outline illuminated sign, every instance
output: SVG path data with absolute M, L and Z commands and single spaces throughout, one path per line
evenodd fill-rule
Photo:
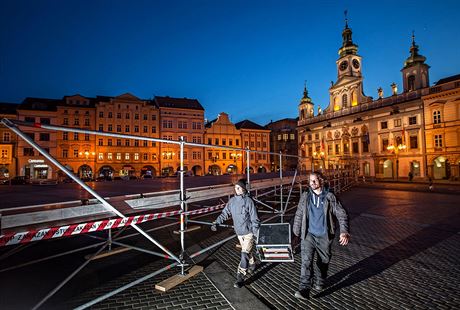
M 44 164 L 36 164 L 35 163 L 34 168 L 48 168 L 48 165 Z
M 42 159 L 29 159 L 28 162 L 31 163 L 43 163 L 46 162 Z

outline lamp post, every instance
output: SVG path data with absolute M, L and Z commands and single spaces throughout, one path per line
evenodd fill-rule
M 387 146 L 387 150 L 394 153 L 395 154 L 396 162 L 396 180 L 398 180 L 399 174 L 399 152 L 406 149 L 406 145 L 402 143 L 401 143 L 396 146 L 392 145 Z
M 96 153 L 94 152 L 90 152 L 87 150 L 83 151 L 85 152 L 79 152 L 79 156 L 85 156 L 85 164 L 87 167 L 88 158 L 89 160 L 90 154 L 94 159 L 94 157 Z M 88 171 L 86 170 L 86 166 L 84 171 L 82 171 L 82 172 L 81 178 L 87 178 L 92 179 L 92 170 Z
M 324 151 L 320 150 L 322 151 L 314 151 L 313 154 L 312 159 L 313 165 L 314 167 L 314 162 L 315 158 L 318 159 L 320 159 L 322 162 L 322 166 L 319 168 L 324 169 L 325 169 L 325 155 Z

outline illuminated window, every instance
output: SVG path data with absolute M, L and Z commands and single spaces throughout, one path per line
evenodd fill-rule
M 103 160 L 104 158 L 103 153 L 98 153 L 98 160 Z
M 121 153 L 117 153 L 116 156 L 116 160 L 121 160 Z
M 433 112 L 433 122 L 434 124 L 438 124 L 441 123 L 441 112 L 438 110 L 434 111 Z
M 443 146 L 443 139 L 442 135 L 435 135 L 434 138 L 434 144 L 436 148 L 439 148 Z
M 113 153 L 108 153 L 107 155 L 107 159 L 110 160 L 112 160 L 113 159 L 112 154 Z
M 125 160 L 129 160 L 130 158 L 130 153 L 125 153 Z
M 134 156 L 134 160 L 137 160 L 135 161 L 139 160 L 139 153 L 135 153 Z

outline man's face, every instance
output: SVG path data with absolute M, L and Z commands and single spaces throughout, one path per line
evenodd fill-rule
M 310 176 L 309 183 L 312 190 L 315 190 L 320 188 L 321 184 L 320 185 L 320 181 L 317 176 L 318 175 L 312 174 Z
M 235 185 L 234 190 L 235 188 L 236 195 L 242 195 L 244 193 L 244 189 L 240 186 L 239 185 Z

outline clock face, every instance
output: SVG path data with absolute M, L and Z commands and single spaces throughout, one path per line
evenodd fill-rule
M 342 61 L 339 66 L 341 71 L 346 70 L 348 66 L 348 61 Z
M 359 69 L 360 65 L 359 61 L 357 59 L 353 59 L 352 63 L 354 68 L 357 69 Z

